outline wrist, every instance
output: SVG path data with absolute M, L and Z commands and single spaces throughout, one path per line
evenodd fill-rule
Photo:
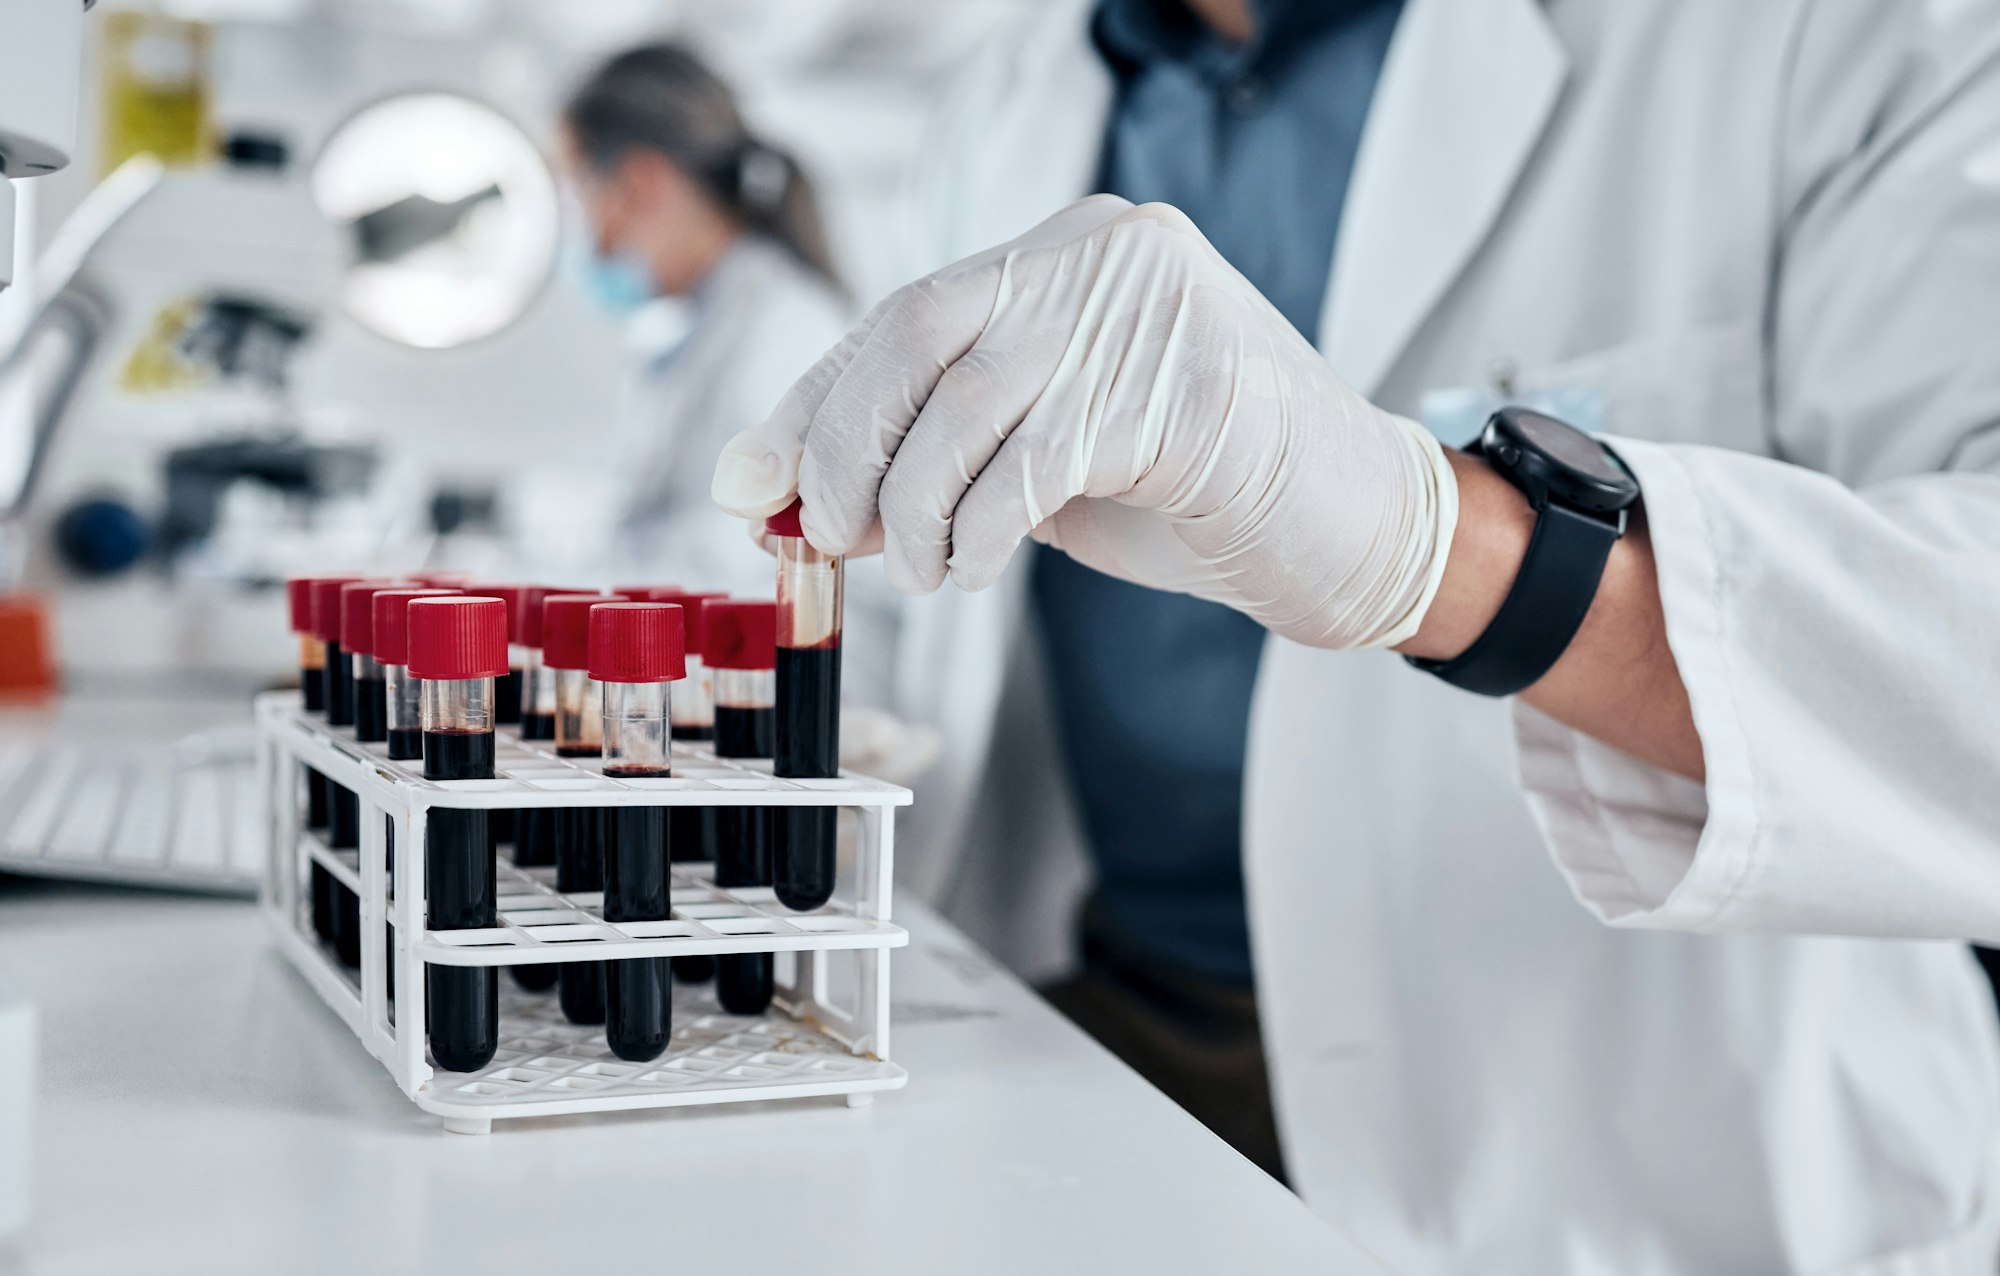
M 1535 525 L 1535 514 L 1524 495 L 1482 460 L 1451 448 L 1444 453 L 1458 483 L 1458 514 L 1439 587 L 1414 636 L 1394 648 L 1400 653 L 1434 661 L 1457 658 L 1485 632 L 1512 588 Z
M 1379 413 L 1392 444 L 1385 454 L 1394 477 L 1383 476 L 1378 489 L 1386 501 L 1377 514 L 1393 521 L 1401 536 L 1373 537 L 1371 570 L 1360 573 L 1372 583 L 1356 590 L 1350 577 L 1349 617 L 1340 641 L 1320 645 L 1354 648 L 1395 648 L 1418 631 L 1440 587 L 1447 551 L 1459 517 L 1458 481 L 1448 452 L 1425 427 L 1405 418 Z

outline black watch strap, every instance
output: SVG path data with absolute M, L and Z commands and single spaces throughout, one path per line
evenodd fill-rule
M 1622 533 L 1623 519 L 1578 511 L 1552 501 L 1543 504 L 1511 590 L 1485 631 L 1460 655 L 1446 662 L 1406 657 L 1410 664 L 1467 691 L 1495 697 L 1517 694 L 1539 680 L 1561 657 L 1587 615 L 1610 552 Z

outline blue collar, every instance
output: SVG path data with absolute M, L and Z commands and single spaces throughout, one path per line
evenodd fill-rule
M 1251 0 L 1255 31 L 1249 40 L 1238 44 L 1216 34 L 1180 0 L 1099 0 L 1090 31 L 1100 55 L 1121 79 L 1151 64 L 1178 63 L 1215 84 L 1231 83 L 1253 70 L 1269 71 L 1301 37 L 1343 22 L 1382 0 Z

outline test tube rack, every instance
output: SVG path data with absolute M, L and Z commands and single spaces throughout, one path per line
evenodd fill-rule
M 495 780 L 439 782 L 423 779 L 420 762 L 404 763 L 305 712 L 296 692 L 271 692 L 257 699 L 258 772 L 269 851 L 259 898 L 282 952 L 420 1109 L 441 1117 L 448 1132 L 486 1134 L 495 1119 L 833 1095 L 858 1108 L 908 1080 L 889 1055 L 889 950 L 907 945 L 908 932 L 890 922 L 894 809 L 912 801 L 908 789 L 849 773 L 828 779 L 779 779 L 766 761 L 729 759 L 675 742 L 671 778 L 613 779 L 595 759 L 560 758 L 542 743 L 498 733 Z M 851 809 L 859 834 L 834 901 L 807 914 L 779 906 L 770 888 L 718 889 L 704 863 L 674 864 L 671 920 L 611 924 L 602 918 L 598 893 L 557 893 L 552 869 L 515 867 L 500 853 L 496 928 L 436 932 L 425 928 L 423 831 L 432 808 L 506 809 L 627 806 L 834 806 Z M 473 1074 L 434 1070 L 427 1056 L 423 1013 L 395 1013 L 425 1003 L 424 965 L 491 966 L 772 951 L 777 985 L 772 1008 L 760 1016 L 729 1016 L 713 1002 L 712 986 L 675 985 L 673 1038 L 661 1058 L 631 1063 L 611 1054 L 600 1026 L 569 1024 L 550 993 L 528 993 L 502 977 L 500 1045 L 491 1063 Z M 347 968 L 311 929 L 308 872 L 315 862 L 360 898 L 362 941 L 360 969 Z M 304 766 L 357 794 L 362 814 L 359 849 L 334 850 L 302 821 Z M 395 852 L 393 894 L 387 870 L 391 827 Z

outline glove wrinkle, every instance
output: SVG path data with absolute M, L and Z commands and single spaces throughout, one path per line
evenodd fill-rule
M 880 529 L 891 583 L 908 590 L 988 587 L 1028 538 L 1057 547 L 1085 564 L 1143 585 L 1189 592 L 1229 604 L 1293 640 L 1330 648 L 1391 646 L 1414 633 L 1436 592 L 1457 514 L 1457 487 L 1441 447 L 1416 424 L 1381 411 L 1353 391 L 1176 209 L 1103 197 L 1076 203 L 1017 239 L 943 269 L 892 295 L 791 390 L 768 421 L 732 441 L 716 471 L 715 495 L 727 508 L 754 514 L 798 489 L 808 539 L 836 553 Z

